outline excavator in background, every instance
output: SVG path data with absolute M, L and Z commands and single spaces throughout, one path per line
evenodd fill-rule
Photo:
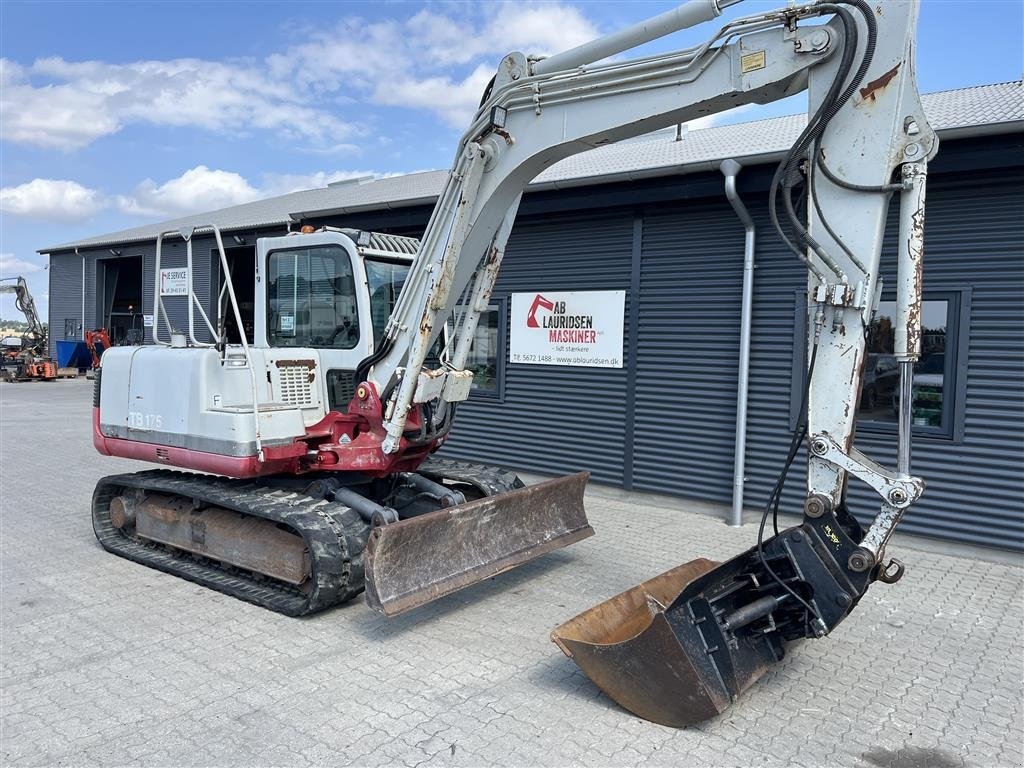
M 738 0 L 692 0 L 667 13 L 547 59 L 514 52 L 503 58 L 458 149 L 422 240 L 329 226 L 260 240 L 256 249 L 254 338 L 228 341 L 226 315 L 243 327 L 230 275 L 224 282 L 213 314 L 190 289 L 187 328 L 173 328 L 156 285 L 153 346 L 108 349 L 96 382 L 93 441 L 102 454 L 145 460 L 166 468 L 102 478 L 93 495 L 93 525 L 101 546 L 117 554 L 292 616 L 318 611 L 365 591 L 368 604 L 388 615 L 400 613 L 592 534 L 582 506 L 585 473 L 525 487 L 511 472 L 437 456 L 474 384 L 468 361 L 480 314 L 488 305 L 523 190 L 538 173 L 569 155 L 746 104 L 769 103 L 806 90 L 809 121 L 775 172 L 768 197 L 772 223 L 785 245 L 807 267 L 808 359 L 800 420 L 762 519 L 755 547 L 722 565 L 701 560 L 678 567 L 590 610 L 554 630 L 553 639 L 608 695 L 642 717 L 679 727 L 720 713 L 799 640 L 826 637 L 850 614 L 873 582 L 894 583 L 904 566 L 885 556 L 886 542 L 925 484 L 910 473 L 910 398 L 913 362 L 919 353 L 925 181 L 938 142 L 922 111 L 913 71 L 918 2 L 819 1 L 735 18 L 694 48 L 631 59 L 608 58 L 688 26 L 712 20 Z M 865 357 L 865 334 L 882 292 L 879 265 L 889 201 L 899 195 L 896 355 L 901 369 L 898 467 L 884 468 L 853 447 L 854 421 Z M 780 532 L 776 524 L 784 480 L 803 443 L 809 447 L 803 522 Z M 880 495 L 880 512 L 865 529 L 846 508 L 848 479 L 864 481 Z M 158 236 L 155 274 L 160 275 L 164 240 L 184 240 L 184 268 L 192 275 L 192 229 Z M 210 225 L 224 273 L 230 274 L 219 230 Z M 671 400 L 660 407 L 666 423 L 677 417 Z M 538 425 L 502 438 L 530 440 Z
M 47 328 L 41 321 L 35 306 L 33 298 L 24 277 L 19 276 L 15 278 L 3 278 L 0 282 L 0 294 L 7 293 L 14 294 L 15 306 L 25 317 L 29 328 L 21 338 L 20 347 L 11 351 L 10 356 L 5 355 L 0 370 L 3 378 L 16 381 L 27 381 L 34 380 L 51 381 L 56 379 L 58 375 L 56 364 L 47 356 L 48 337 Z
M 100 368 L 103 353 L 112 346 L 109 334 L 106 328 L 101 328 L 94 330 L 87 330 L 84 334 L 84 343 L 90 355 L 92 369 L 95 370 Z

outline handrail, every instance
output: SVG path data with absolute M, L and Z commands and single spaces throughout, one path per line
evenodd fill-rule
M 238 330 L 246 366 L 250 373 L 257 460 L 262 463 L 264 459 L 261 436 L 258 394 L 258 382 L 245 332 L 220 230 L 216 225 L 208 224 L 181 230 L 170 230 L 163 232 L 157 237 L 155 259 L 154 308 L 153 339 L 155 343 L 165 346 L 172 346 L 171 341 L 163 342 L 159 337 L 159 320 L 162 312 L 170 337 L 175 333 L 163 303 L 160 280 L 163 241 L 166 236 L 179 236 L 186 242 L 186 264 L 188 288 L 188 337 L 192 346 L 207 348 L 227 345 L 224 318 L 226 308 L 223 302 L 226 293 Z M 224 283 L 218 298 L 218 325 L 215 329 L 194 290 L 193 281 L 193 237 L 197 230 L 210 230 L 216 242 Z M 195 308 L 197 308 L 210 333 L 213 343 L 199 342 L 195 334 Z

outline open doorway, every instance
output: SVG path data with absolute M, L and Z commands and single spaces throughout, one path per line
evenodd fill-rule
M 225 254 L 228 262 L 233 288 L 236 296 L 247 341 L 252 344 L 254 327 L 255 275 L 256 248 L 251 245 L 241 247 L 225 248 Z M 228 343 L 240 343 L 241 339 L 235 318 L 226 296 L 225 305 L 226 316 L 225 325 Z M 218 253 L 215 249 L 212 254 L 219 275 L 222 271 Z M 223 276 L 216 283 L 215 305 L 223 285 Z
M 143 261 L 141 256 L 99 260 L 97 264 L 98 308 L 98 326 L 107 329 L 112 345 L 142 344 L 144 339 L 143 303 Z

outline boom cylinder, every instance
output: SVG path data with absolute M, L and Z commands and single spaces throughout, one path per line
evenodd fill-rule
M 904 164 L 902 171 L 904 188 L 901 193 L 899 226 L 896 323 L 894 330 L 894 353 L 900 365 L 899 400 L 899 425 L 897 470 L 903 474 L 910 474 L 913 395 L 913 365 L 920 355 L 922 320 L 923 259 L 924 251 L 924 214 L 927 167 L 926 161 Z
M 900 201 L 896 322 L 894 333 L 894 354 L 900 362 L 917 361 L 920 351 L 924 241 L 924 214 L 927 167 L 926 162 L 904 164 L 902 172 L 904 186 Z
M 638 23 L 610 35 L 591 41 L 569 50 L 535 62 L 532 69 L 534 75 L 542 75 L 568 70 L 606 58 L 659 38 L 676 31 L 691 27 L 713 19 L 721 14 L 721 9 L 737 3 L 741 0 L 690 0 L 676 8 Z

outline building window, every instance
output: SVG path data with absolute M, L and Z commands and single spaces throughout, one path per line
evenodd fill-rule
M 950 298 L 926 298 L 922 303 L 922 334 L 920 359 L 914 364 L 911 423 L 914 427 L 947 434 L 952 413 L 952 389 L 955 379 L 953 364 L 955 355 L 947 352 L 951 348 L 950 309 Z M 879 304 L 874 320 L 869 328 L 866 360 L 857 415 L 858 426 L 874 423 L 893 424 L 898 423 L 900 367 L 894 355 L 894 321 L 897 303 L 893 300 L 882 300 Z
M 962 419 L 967 357 L 967 320 L 970 308 L 970 290 L 927 291 L 922 302 L 922 330 L 921 355 L 914 367 L 914 377 L 911 420 L 914 434 L 959 440 L 962 436 Z M 858 431 L 866 433 L 896 433 L 899 414 L 899 365 L 894 355 L 895 296 L 885 295 L 880 303 L 868 332 L 865 366 L 856 416 Z M 801 310 L 794 340 L 798 366 L 806 366 L 806 318 Z M 794 388 L 802 385 L 802 367 L 796 367 L 793 376 Z M 805 294 L 799 292 L 797 305 L 806 306 Z M 795 410 L 791 415 L 791 423 L 796 419 Z
M 476 395 L 499 398 L 503 396 L 505 345 L 506 341 L 505 302 L 502 298 L 494 302 L 481 314 L 467 358 L 465 368 L 473 372 L 472 392 Z

